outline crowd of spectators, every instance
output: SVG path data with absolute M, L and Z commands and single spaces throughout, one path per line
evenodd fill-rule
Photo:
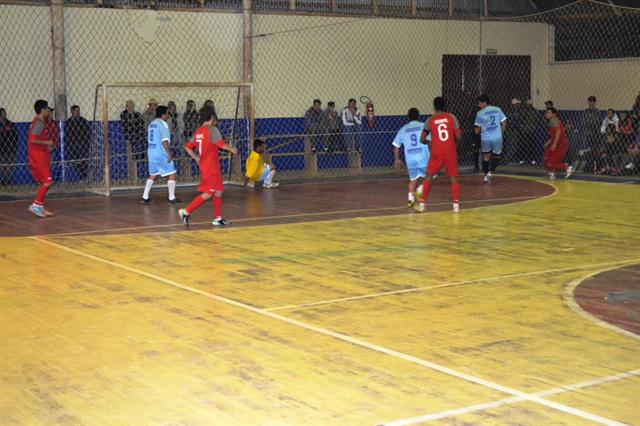
M 362 122 L 360 110 L 357 106 L 356 101 L 353 97 L 339 113 L 336 109 L 335 102 L 333 101 L 328 102 L 326 109 L 322 110 L 322 103 L 320 99 L 314 99 L 312 105 L 305 113 L 303 124 L 303 129 L 304 133 L 311 141 L 311 150 L 315 152 L 319 151 L 330 152 L 361 151 L 358 135 L 358 130 Z

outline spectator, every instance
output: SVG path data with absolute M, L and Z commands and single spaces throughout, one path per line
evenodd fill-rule
M 169 127 L 171 138 L 171 149 L 173 157 L 177 158 L 181 157 L 183 150 L 181 138 L 180 139 L 181 133 L 179 130 L 178 115 L 176 103 L 172 101 L 167 102 L 168 114 L 168 119 L 167 123 Z
M 81 116 L 80 106 L 74 104 L 70 109 L 71 116 L 65 121 L 65 150 L 67 159 L 71 160 L 80 180 L 86 180 L 88 173 L 90 161 L 91 127 L 87 120 Z
M 203 105 L 203 106 L 211 109 L 212 110 L 213 110 L 214 115 L 218 116 L 217 115 L 217 113 L 215 107 L 214 101 L 210 99 L 206 99 Z
M 339 113 L 335 110 L 335 102 L 329 101 L 323 115 L 323 127 L 322 125 L 323 132 L 327 134 L 326 138 L 327 142 L 326 147 L 329 152 L 336 151 L 344 151 L 345 147 L 342 139 L 341 130 L 341 121 Z
M 521 127 L 520 136 L 518 142 L 518 156 L 520 164 L 530 163 L 531 165 L 535 165 L 537 160 L 537 153 L 536 134 L 537 128 L 540 118 L 538 111 L 533 107 L 533 102 L 530 98 L 522 107 L 521 114 Z
M 619 131 L 621 135 L 623 141 L 625 145 L 630 145 L 633 141 L 634 130 L 635 124 L 633 119 L 628 115 L 627 111 L 621 111 L 620 114 L 619 127 Z
M 146 149 L 145 145 L 146 137 L 146 129 L 143 117 L 139 112 L 135 111 L 135 103 L 131 100 L 126 100 L 126 108 L 120 115 L 120 116 L 125 143 L 131 147 L 132 156 L 133 160 L 144 160 Z
M 594 173 L 595 169 L 595 164 L 599 154 L 602 144 L 601 136 L 599 131 L 601 120 L 601 113 L 596 106 L 596 96 L 588 96 L 588 107 L 583 114 L 583 127 L 585 132 L 586 142 L 586 147 L 583 153 L 585 158 L 585 162 L 584 171 L 590 173 Z
M 198 114 L 195 108 L 195 102 L 192 100 L 188 100 L 186 104 L 186 108 L 183 114 L 183 131 L 182 135 L 183 137 L 183 141 L 188 141 L 192 136 L 195 131 L 198 127 Z
M 632 108 L 631 115 L 635 121 L 636 125 L 640 124 L 640 93 L 639 93 Z M 640 129 L 636 129 L 637 132 Z
M 341 118 L 344 129 L 345 138 L 349 151 L 355 151 L 356 149 L 360 152 L 362 151 L 358 142 L 358 129 L 362 122 L 360 111 L 356 104 L 356 100 L 352 98 L 348 100 L 348 104 L 341 112 Z
M 624 166 L 629 163 L 629 158 L 627 154 L 627 149 L 622 142 L 619 134 L 613 130 L 615 126 L 611 125 L 605 130 L 606 134 L 605 141 L 603 149 L 601 151 L 601 160 L 599 166 L 598 174 L 604 174 L 617 176 L 620 175 Z
M 322 134 L 323 117 L 323 113 L 321 109 L 321 102 L 319 99 L 315 99 L 311 107 L 305 113 L 303 125 L 305 135 L 315 135 L 310 137 L 312 151 L 315 152 L 322 144 L 322 137 L 317 135 Z
M 145 132 L 149 125 L 156 117 L 155 110 L 159 104 L 159 103 L 156 98 L 151 98 L 148 103 L 148 107 L 144 113 L 143 114 L 144 126 Z
M 600 130 L 601 134 L 607 134 L 609 126 L 612 125 L 615 127 L 615 133 L 619 133 L 619 119 L 615 113 L 614 109 L 608 109 L 605 117 L 602 123 Z
M 513 164 L 518 162 L 518 147 L 522 132 L 522 102 L 516 98 L 511 99 L 511 110 L 508 118 L 510 125 L 510 131 L 505 136 L 505 157 L 509 164 Z
M 18 140 L 16 126 L 9 120 L 8 120 L 6 111 L 4 108 L 0 108 L 0 186 L 9 186 L 12 182 L 12 176 L 16 161 L 17 145 Z

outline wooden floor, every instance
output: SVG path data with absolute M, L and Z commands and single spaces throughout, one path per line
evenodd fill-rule
M 640 336 L 617 326 L 601 308 L 596 316 L 574 298 L 583 284 L 607 271 L 633 277 L 640 260 L 638 225 L 640 186 L 559 180 L 555 182 L 501 177 L 488 187 L 476 175 L 462 179 L 462 212 L 452 214 L 446 180 L 436 181 L 427 214 L 415 214 L 406 208 L 405 181 L 391 180 L 289 185 L 270 191 L 228 188 L 223 209 L 234 226 L 212 230 L 208 205 L 194 214 L 195 227 L 187 231 L 177 222 L 177 207 L 166 204 L 163 191 L 153 193 L 154 205 L 140 206 L 133 195 L 52 200 L 47 205 L 59 215 L 38 221 L 25 210 L 29 202 L 0 202 L 0 266 L 4 276 L 0 281 L 0 424 L 175 425 L 410 425 L 415 424 L 640 425 Z M 186 202 L 194 193 L 179 194 Z

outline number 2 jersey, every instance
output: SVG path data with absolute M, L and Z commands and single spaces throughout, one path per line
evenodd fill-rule
M 437 157 L 450 157 L 457 158 L 455 136 L 462 134 L 458 120 L 453 114 L 447 113 L 439 113 L 430 117 L 425 124 L 423 134 L 425 137 L 429 134 L 431 135 L 430 152 L 432 158 Z

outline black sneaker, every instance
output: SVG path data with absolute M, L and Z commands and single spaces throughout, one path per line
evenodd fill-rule
M 212 225 L 217 226 L 227 226 L 231 224 L 230 222 L 221 217 L 220 217 L 218 218 L 217 218 L 212 221 Z
M 148 198 L 141 198 L 139 202 L 141 204 L 150 204 L 152 203 L 152 199 L 150 197 Z
M 172 199 L 174 200 L 168 199 L 168 202 L 171 204 L 180 204 L 183 202 L 180 199 L 176 198 Z
M 189 227 L 189 221 L 190 215 L 186 213 L 186 210 L 184 209 L 180 209 L 179 212 L 179 216 L 184 226 Z

